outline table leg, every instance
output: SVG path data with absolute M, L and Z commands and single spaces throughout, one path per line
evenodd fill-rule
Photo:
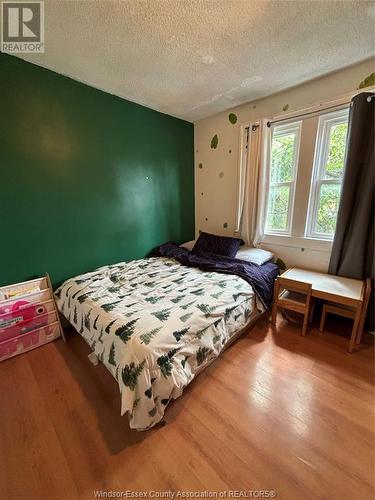
M 273 325 L 276 325 L 277 313 L 277 302 L 279 291 L 279 285 L 277 279 L 274 284 L 274 295 L 273 299 L 272 316 L 272 320 L 271 320 Z
M 313 317 L 315 309 L 316 300 L 315 298 L 311 298 L 311 303 L 309 317 L 309 323 L 311 324 L 313 320 Z
M 354 319 L 354 322 L 348 351 L 350 353 L 352 353 L 357 335 L 359 323 L 360 323 L 361 316 L 362 304 L 358 304 L 357 307 Z
M 310 309 L 308 309 L 305 314 L 302 328 L 302 336 L 306 336 L 308 324 L 309 322 Z
M 319 329 L 320 332 L 323 332 L 324 330 L 325 323 L 326 319 L 326 308 L 325 310 L 326 305 L 324 304 L 323 303 L 323 307 L 322 311 L 320 324 Z
M 361 343 L 364 326 L 364 324 L 366 317 L 367 308 L 367 304 L 363 303 L 361 309 L 361 316 L 357 332 L 356 339 L 356 344 L 360 344 Z

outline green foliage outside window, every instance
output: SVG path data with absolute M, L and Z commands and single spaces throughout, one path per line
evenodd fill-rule
M 329 136 L 328 151 L 326 163 L 321 179 L 335 181 L 331 183 L 326 182 L 320 186 L 318 201 L 317 213 L 314 230 L 319 233 L 330 235 L 334 234 L 340 197 L 340 184 L 336 182 L 342 180 L 344 165 L 347 129 L 347 122 L 331 126 Z M 295 148 L 295 133 L 291 133 L 280 136 L 274 136 L 272 141 L 270 175 L 270 185 L 266 225 L 266 229 L 283 231 L 287 229 L 290 191 L 290 185 L 278 185 L 276 184 L 291 182 L 293 178 L 293 171 Z
M 332 127 L 330 132 L 328 156 L 326 166 L 326 172 L 325 179 L 341 179 L 343 172 L 346 140 L 347 130 L 347 123 L 342 123 Z
M 324 234 L 333 236 L 335 231 L 338 210 L 340 198 L 340 191 L 341 185 L 337 183 L 326 183 L 321 185 L 318 201 L 318 208 L 315 231 Z M 341 180 L 343 174 L 346 144 L 347 122 L 332 126 L 330 131 L 329 140 L 328 156 L 325 168 L 325 172 L 324 179 Z
M 294 156 L 295 134 L 287 134 L 289 135 L 278 136 L 274 137 L 272 143 L 270 177 L 271 183 L 288 182 L 292 181 Z M 286 185 L 270 186 L 268 205 L 266 228 L 273 230 L 283 230 L 287 229 L 290 186 Z
M 288 182 L 292 180 L 292 172 L 294 156 L 294 148 L 295 134 L 289 134 L 284 136 L 274 137 L 272 142 L 271 161 L 271 170 L 270 174 L 271 178 L 271 182 Z
M 289 186 L 275 186 L 270 188 L 268 205 L 267 220 L 267 228 L 275 230 L 286 230 L 287 226 L 288 209 L 289 201 Z
M 322 234 L 333 235 L 335 231 L 340 195 L 340 184 L 334 183 L 336 184 L 322 184 L 319 195 L 319 202 L 316 223 L 315 231 Z

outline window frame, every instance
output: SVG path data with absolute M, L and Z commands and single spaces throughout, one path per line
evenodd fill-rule
M 271 126 L 270 146 L 267 158 L 267 166 L 269 178 L 266 195 L 264 226 L 264 235 L 267 236 L 277 235 L 282 236 L 291 236 L 292 232 L 293 217 L 297 177 L 298 171 L 301 136 L 302 122 L 301 120 L 295 120 L 282 124 L 276 124 Z M 283 182 L 271 182 L 272 145 L 274 137 L 287 135 L 295 132 L 295 141 L 293 162 L 292 171 L 292 180 Z M 267 228 L 267 221 L 270 191 L 272 187 L 278 187 L 281 186 L 290 186 L 288 204 L 287 225 L 286 229 L 282 230 Z
M 344 169 L 341 179 L 324 179 L 329 151 L 329 145 L 330 134 L 333 126 L 341 124 L 349 121 L 349 106 L 345 107 L 332 112 L 321 114 L 319 116 L 315 142 L 315 148 L 311 181 L 308 203 L 308 210 L 306 220 L 305 236 L 309 238 L 332 242 L 335 235 L 320 232 L 315 230 L 316 226 L 320 199 L 320 194 L 322 185 L 327 184 L 337 184 L 341 187 L 344 174 Z M 346 148 L 344 154 L 344 164 L 345 162 Z M 340 198 L 341 196 L 341 189 L 340 190 Z

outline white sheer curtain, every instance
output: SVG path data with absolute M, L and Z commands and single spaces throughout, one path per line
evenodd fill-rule
M 261 242 L 263 238 L 266 212 L 266 205 L 268 196 L 269 174 L 269 170 L 267 164 L 270 140 L 270 130 L 267 126 L 267 118 L 259 122 L 249 124 L 249 134 L 247 154 L 241 154 L 241 159 L 239 168 L 237 206 L 237 210 L 236 233 L 250 246 L 258 246 Z M 245 136 L 243 133 L 242 140 L 242 153 L 244 152 L 245 144 Z

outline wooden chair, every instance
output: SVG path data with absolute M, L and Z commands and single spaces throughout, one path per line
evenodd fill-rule
M 363 297 L 363 303 L 359 321 L 357 325 L 355 321 L 356 315 L 356 309 L 349 306 L 332 304 L 333 303 L 325 303 L 323 306 L 320 324 L 320 332 L 323 332 L 325 324 L 327 314 L 334 314 L 349 318 L 354 320 L 353 328 L 354 332 L 355 340 L 356 344 L 360 344 L 362 338 L 364 323 L 368 306 L 370 296 L 371 292 L 371 280 L 369 277 L 366 281 Z M 357 331 L 354 330 L 357 328 Z
M 312 288 L 311 284 L 280 277 L 275 281 L 274 290 L 274 297 L 272 313 L 272 324 L 276 325 L 277 310 L 280 308 L 294 311 L 303 314 L 304 317 L 302 331 L 302 336 L 306 335 L 309 319 L 311 296 Z

